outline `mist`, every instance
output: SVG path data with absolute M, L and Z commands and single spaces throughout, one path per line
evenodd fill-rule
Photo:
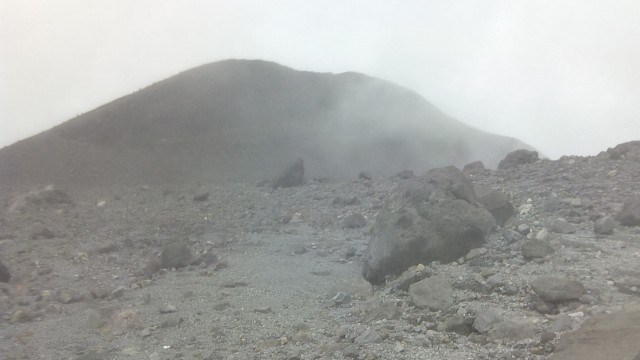
M 292 1 L 135 1 L 86 2 L 29 0 L 17 2 L 0 0 L 0 111 L 0 146 L 5 146 L 42 131 L 110 101 L 195 66 L 228 58 L 266 59 L 301 70 L 339 73 L 354 71 L 385 79 L 415 91 L 449 116 L 484 131 L 515 137 L 533 146 L 552 159 L 565 154 L 592 155 L 613 145 L 640 137 L 640 70 L 636 64 L 640 62 L 640 4 L 634 1 L 550 2 L 498 1 L 421 2 L 409 1 L 401 3 L 364 1 L 308 3 Z

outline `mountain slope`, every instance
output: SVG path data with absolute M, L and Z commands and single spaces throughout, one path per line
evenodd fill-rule
M 353 177 L 362 169 L 378 175 L 391 175 L 405 168 L 420 172 L 432 167 L 452 164 L 459 165 L 479 159 L 493 167 L 509 151 L 526 145 L 514 139 L 486 133 L 463 124 L 443 114 L 416 93 L 381 80 L 355 73 L 331 74 L 296 71 L 277 64 L 263 61 L 226 60 L 194 68 L 162 81 L 70 120 L 50 130 L 0 150 L 0 182 L 9 185 L 63 184 L 178 183 L 202 181 L 251 181 L 276 175 L 288 162 L 299 156 L 304 158 L 308 176 Z

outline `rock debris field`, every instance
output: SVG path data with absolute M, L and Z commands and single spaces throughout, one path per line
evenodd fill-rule
M 308 179 L 301 184 L 303 161 L 299 159 L 284 177 L 259 184 L 205 184 L 173 186 L 144 185 L 128 188 L 64 188 L 61 184 L 30 190 L 3 190 L 0 232 L 0 359 L 111 359 L 372 359 L 575 359 L 640 360 L 640 143 L 631 141 L 592 157 L 567 156 L 555 161 L 540 159 L 531 151 L 516 151 L 505 158 L 497 170 L 485 169 L 481 162 L 472 163 L 459 170 L 450 166 L 415 175 L 409 170 L 387 179 L 364 172 L 351 181 Z

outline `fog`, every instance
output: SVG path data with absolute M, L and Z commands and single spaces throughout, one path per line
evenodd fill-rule
M 49 128 L 114 99 L 200 64 L 231 58 L 268 59 L 296 69 L 325 72 L 358 71 L 413 89 L 450 116 L 484 130 L 521 139 L 553 159 L 564 154 L 591 155 L 623 141 L 640 139 L 640 3 L 632 0 L 608 1 L 405 1 L 401 3 L 388 1 L 326 1 L 318 2 L 284 1 L 139 1 L 0 0 L 0 146 L 5 146 Z

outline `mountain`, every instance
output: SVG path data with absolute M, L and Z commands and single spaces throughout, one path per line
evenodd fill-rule
M 362 169 L 377 175 L 391 175 L 405 169 L 420 173 L 430 168 L 452 164 L 459 166 L 479 159 L 492 168 L 511 150 L 528 146 L 515 139 L 486 133 L 448 117 L 416 93 L 383 80 L 352 72 L 337 74 L 297 71 L 271 62 L 250 60 L 226 60 L 193 68 L 81 115 L 49 130 L 0 150 L 0 183 L 11 186 L 29 186 L 53 183 L 59 185 L 91 185 L 192 183 L 197 182 L 251 181 L 273 177 L 295 158 L 303 157 L 308 177 L 354 178 Z

